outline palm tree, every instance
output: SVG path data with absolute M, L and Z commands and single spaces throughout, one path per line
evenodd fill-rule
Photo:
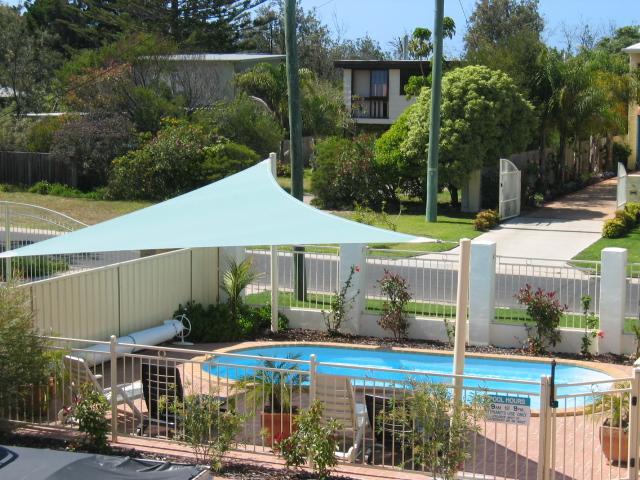
M 242 291 L 250 284 L 260 277 L 260 273 L 254 271 L 251 258 L 247 258 L 240 262 L 233 259 L 227 260 L 228 268 L 223 276 L 222 289 L 228 296 L 227 302 L 229 306 L 232 318 L 236 320 L 241 306 L 242 306 Z
M 277 65 L 266 63 L 260 63 L 253 68 L 236 76 L 235 81 L 237 87 L 248 94 L 259 98 L 265 102 L 274 113 L 277 119 L 284 129 L 288 129 L 288 103 L 287 82 L 286 65 L 281 63 Z M 304 94 L 305 90 L 315 78 L 314 73 L 310 70 L 302 67 L 299 71 L 299 75 L 301 90 Z

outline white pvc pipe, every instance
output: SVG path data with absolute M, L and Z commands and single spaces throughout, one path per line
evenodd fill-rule
M 164 321 L 162 325 L 129 334 L 125 336 L 117 338 L 117 344 L 125 344 L 140 345 L 138 347 L 127 345 L 118 345 L 116 348 L 117 354 L 126 354 L 141 350 L 146 346 L 153 346 L 168 341 L 182 333 L 184 327 L 181 321 L 173 319 Z M 78 356 L 84 359 L 89 365 L 93 365 L 110 360 L 110 348 L 109 344 L 97 344 L 84 348 L 82 352 L 78 352 Z

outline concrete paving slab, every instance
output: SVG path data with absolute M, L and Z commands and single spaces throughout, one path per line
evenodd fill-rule
M 602 225 L 606 218 L 612 216 L 616 208 L 616 191 L 617 179 L 609 179 L 588 187 L 580 191 L 567 195 L 540 208 L 504 222 L 501 226 L 476 238 L 480 240 L 491 240 L 497 242 L 497 255 L 502 256 L 523 257 L 556 260 L 568 260 L 598 240 L 601 236 Z

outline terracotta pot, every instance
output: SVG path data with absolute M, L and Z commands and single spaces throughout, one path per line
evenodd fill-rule
M 600 440 L 603 452 L 610 463 L 626 463 L 628 459 L 628 433 L 625 429 L 618 427 L 613 427 L 605 425 L 600 425 Z
M 290 436 L 295 429 L 294 422 L 295 414 L 281 413 L 271 413 L 263 412 L 261 415 L 261 428 L 266 432 L 263 438 L 266 446 L 273 446 L 275 441 L 280 441 Z

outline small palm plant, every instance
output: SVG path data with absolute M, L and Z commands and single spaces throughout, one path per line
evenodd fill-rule
M 236 385 L 238 389 L 245 391 L 245 405 L 250 406 L 254 411 L 261 410 L 262 434 L 266 444 L 275 447 L 276 443 L 288 437 L 294 429 L 294 417 L 297 413 L 297 408 L 292 405 L 292 397 L 295 388 L 301 384 L 301 375 L 296 364 L 286 360 L 280 361 L 269 360 L 265 359 L 262 363 L 262 368 L 257 369 L 252 375 L 247 375 L 239 379 Z M 286 358 L 290 360 L 299 358 L 299 355 L 290 355 Z
M 249 285 L 256 280 L 262 275 L 254 270 L 252 260 L 250 257 L 239 262 L 234 259 L 228 259 L 227 262 L 228 267 L 223 276 L 222 288 L 228 296 L 227 302 L 229 306 L 232 318 L 237 319 L 243 303 L 242 298 L 242 291 Z
M 256 407 L 264 404 L 264 410 L 273 413 L 285 413 L 292 410 L 291 402 L 293 390 L 302 383 L 297 364 L 284 360 L 280 361 L 264 360 L 260 369 L 256 370 L 254 374 L 241 377 L 236 384 L 239 389 L 246 390 L 246 404 Z M 295 360 L 301 357 L 297 354 L 287 355 L 287 360 Z

